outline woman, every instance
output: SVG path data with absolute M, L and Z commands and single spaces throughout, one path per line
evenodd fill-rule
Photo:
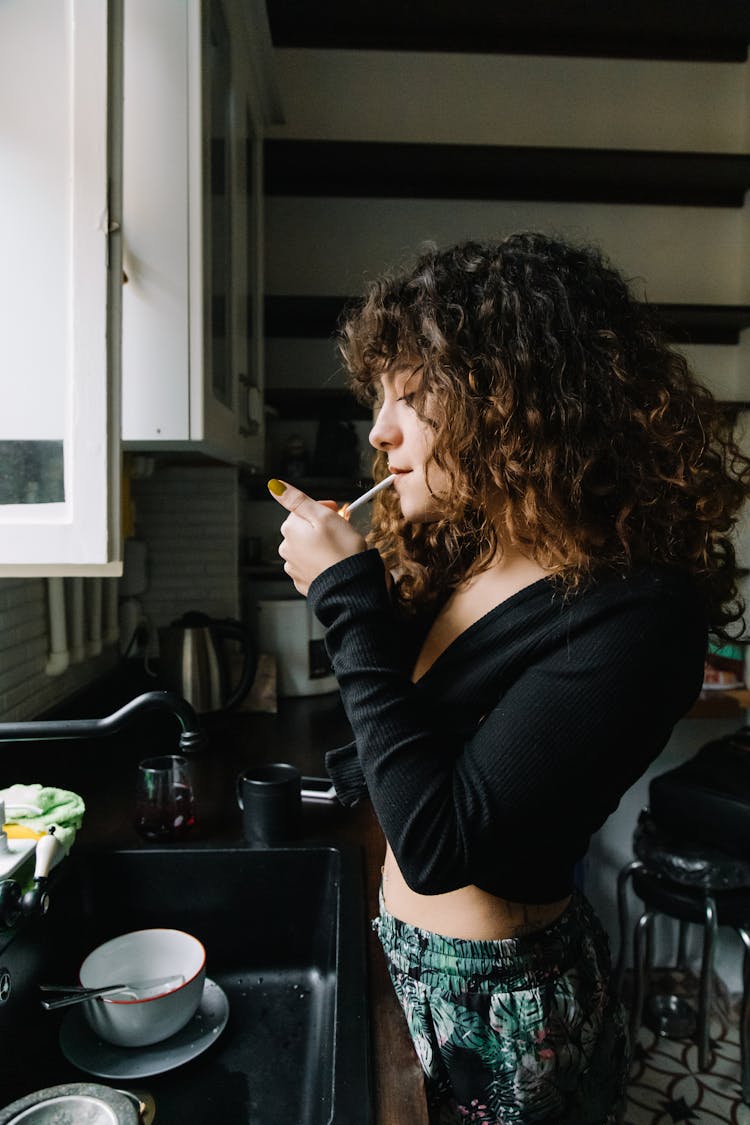
M 609 989 L 609 954 L 602 928 L 574 881 L 574 870 L 594 833 L 659 752 L 700 691 L 709 628 L 720 635 L 741 616 L 730 531 L 748 491 L 750 464 L 738 451 L 723 415 L 654 328 L 648 312 L 598 252 L 528 232 L 493 244 L 470 243 L 425 253 L 410 272 L 377 281 L 342 323 L 341 349 L 357 393 L 374 407 L 375 476 L 397 475 L 375 502 L 369 541 L 332 510 L 279 480 L 268 486 L 289 513 L 282 526 L 285 569 L 326 628 L 326 641 L 356 742 L 329 755 L 329 771 L 345 804 L 368 792 L 387 840 L 378 931 L 434 1105 L 460 1122 L 597 1125 L 617 1119 L 628 1070 L 623 1013 Z

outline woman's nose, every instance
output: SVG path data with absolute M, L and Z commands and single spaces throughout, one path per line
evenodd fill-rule
M 389 408 L 385 405 L 379 412 L 369 435 L 369 442 L 376 449 L 383 451 L 391 449 L 398 444 L 401 439 L 401 432 Z

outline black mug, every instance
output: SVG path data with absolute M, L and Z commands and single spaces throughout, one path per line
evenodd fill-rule
M 301 774 L 297 768 L 287 763 L 273 763 L 246 768 L 237 780 L 237 801 L 243 813 L 243 834 L 246 841 L 252 845 L 260 847 L 278 844 L 294 839 L 298 835 L 301 810 Z

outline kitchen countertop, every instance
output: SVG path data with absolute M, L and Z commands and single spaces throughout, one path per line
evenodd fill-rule
M 350 740 L 350 729 L 337 694 L 279 701 L 277 714 L 229 713 L 201 719 L 209 741 L 208 749 L 190 757 L 198 820 L 190 841 L 223 844 L 241 841 L 241 814 L 234 797 L 236 777 L 248 765 L 276 761 L 293 762 L 305 774 L 322 775 L 326 750 Z M 122 733 L 82 742 L 18 743 L 15 753 L 10 744 L 0 756 L 0 788 L 18 782 L 60 786 L 80 793 L 88 808 L 75 847 L 150 847 L 135 833 L 133 822 L 137 762 L 148 754 L 177 752 L 179 726 L 173 716 L 152 712 L 136 718 Z M 362 848 L 367 901 L 366 934 L 368 961 L 375 1125 L 409 1121 L 410 1125 L 428 1125 L 420 1068 L 387 973 L 379 943 L 368 922 L 377 912 L 377 898 L 385 840 L 367 800 L 353 809 L 322 802 L 304 803 L 301 836 L 311 839 L 354 844 Z M 110 680 L 69 705 L 63 717 L 95 718 L 108 714 L 144 690 L 158 690 L 160 684 L 137 679 Z
M 750 709 L 750 690 L 743 687 L 738 689 L 715 690 L 703 690 L 686 717 L 698 719 L 702 718 L 711 719 L 737 718 L 740 722 L 744 722 L 744 712 Z
M 241 815 L 234 796 L 237 775 L 248 765 L 276 761 L 293 762 L 304 774 L 323 775 L 325 751 L 350 740 L 350 728 L 337 694 L 279 701 L 277 714 L 234 712 L 203 717 L 201 723 L 208 737 L 209 748 L 191 757 L 191 769 L 198 807 L 198 821 L 189 842 L 227 845 L 241 841 Z M 75 743 L 62 741 L 8 744 L 0 755 L 0 789 L 15 782 L 60 786 L 81 793 L 88 808 L 75 848 L 124 847 L 149 848 L 133 828 L 137 761 L 150 754 L 177 752 L 179 726 L 174 716 L 152 711 L 136 717 L 122 733 Z M 311 840 L 354 844 L 362 850 L 367 902 L 363 923 L 367 941 L 375 1125 L 428 1124 L 421 1072 L 387 973 L 380 945 L 367 920 L 376 914 L 384 839 L 368 801 L 348 810 L 336 803 L 306 803 L 303 809 L 302 835 Z M 96 718 L 107 715 L 144 691 L 159 690 L 162 684 L 125 667 L 56 711 L 53 718 Z M 704 693 L 689 716 L 693 718 L 742 713 L 750 704 L 750 691 Z

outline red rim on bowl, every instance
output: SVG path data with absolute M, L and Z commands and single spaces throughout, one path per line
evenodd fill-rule
M 205 968 L 206 962 L 206 952 L 202 942 L 197 938 L 185 931 L 178 931 L 171 928 L 161 927 L 153 927 L 146 930 L 132 931 L 133 935 L 149 932 L 180 933 L 188 937 L 198 945 L 202 952 L 202 961 L 195 973 L 176 987 L 152 996 L 128 999 L 118 999 L 104 996 L 95 998 L 106 1003 L 118 1005 L 145 1004 L 162 998 L 169 995 L 175 994 L 195 980 Z M 127 935 L 119 935 L 109 941 L 115 941 Z M 93 950 L 84 959 L 81 968 L 85 962 L 95 950 Z M 83 984 L 79 968 L 79 983 Z M 110 944 L 106 941 L 103 945 Z

